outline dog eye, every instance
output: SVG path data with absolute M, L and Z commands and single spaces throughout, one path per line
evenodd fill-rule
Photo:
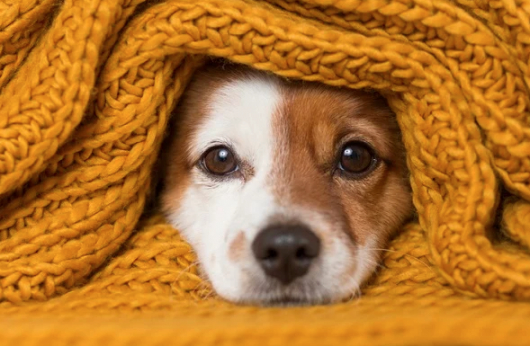
M 373 152 L 373 151 L 366 143 L 358 141 L 353 141 L 345 144 L 342 148 L 341 155 L 339 163 L 339 168 L 343 171 L 350 173 L 357 174 L 361 174 L 365 173 L 371 169 L 376 162 L 376 157 Z
M 231 173 L 237 169 L 237 163 L 234 155 L 230 149 L 224 146 L 219 146 L 210 149 L 206 151 L 202 159 L 203 163 L 203 167 L 210 173 L 217 175 L 225 175 Z

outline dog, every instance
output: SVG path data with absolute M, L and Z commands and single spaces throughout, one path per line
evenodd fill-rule
M 236 64 L 211 62 L 196 73 L 179 101 L 172 119 L 174 127 L 166 140 L 160 207 L 170 223 L 181 232 L 197 253 L 202 273 L 221 297 L 236 303 L 263 305 L 307 305 L 332 303 L 358 296 L 361 287 L 376 271 L 381 253 L 390 238 L 411 215 L 413 208 L 404 148 L 395 115 L 383 97 L 375 92 L 327 86 L 320 83 L 291 80 Z

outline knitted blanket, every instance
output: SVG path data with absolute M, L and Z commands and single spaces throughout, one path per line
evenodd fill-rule
M 530 0 L 164 0 L 0 0 L 0 316 L 2 345 L 284 345 L 423 345 L 529 345 L 530 309 L 530 241 Z M 417 216 L 391 243 L 380 268 L 360 299 L 333 305 L 284 309 L 235 306 L 220 300 L 198 276 L 193 251 L 160 215 L 142 216 L 152 170 L 170 116 L 191 75 L 207 56 L 222 57 L 287 77 L 321 82 L 329 85 L 377 89 L 387 97 L 403 132 Z

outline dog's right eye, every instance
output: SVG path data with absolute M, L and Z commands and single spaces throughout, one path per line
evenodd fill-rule
M 377 165 L 377 158 L 370 147 L 365 143 L 361 141 L 353 141 L 345 144 L 341 151 L 341 156 L 339 162 L 339 168 L 343 171 L 353 175 L 357 177 L 361 177 L 371 171 Z
M 202 161 L 202 165 L 207 172 L 216 175 L 225 175 L 229 174 L 233 172 L 238 169 L 237 161 L 234 155 L 230 149 L 224 146 L 219 146 L 208 149 L 203 156 Z

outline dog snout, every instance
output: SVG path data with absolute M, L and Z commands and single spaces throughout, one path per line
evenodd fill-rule
M 287 285 L 297 278 L 305 275 L 308 271 L 312 262 L 317 258 L 320 252 L 320 239 L 310 229 L 303 225 L 274 225 L 266 228 L 261 231 L 252 243 L 252 249 L 255 257 L 258 261 L 266 274 L 277 279 L 285 285 Z

